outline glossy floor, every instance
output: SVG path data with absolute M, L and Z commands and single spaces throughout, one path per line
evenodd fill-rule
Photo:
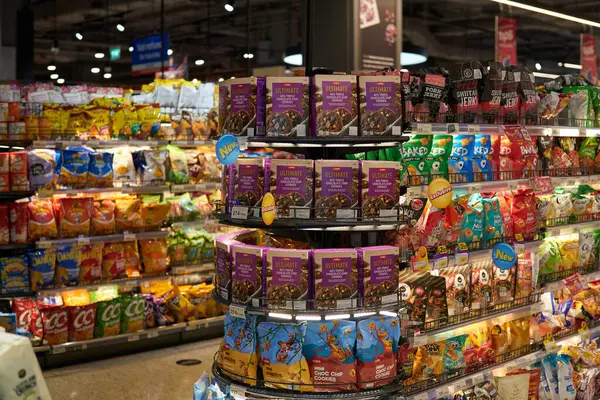
M 45 371 L 44 375 L 53 400 L 67 400 L 71 399 L 90 400 L 110 399 L 121 400 L 188 400 L 193 398 L 193 384 L 204 371 L 210 371 L 213 358 L 221 339 L 213 339 L 194 343 L 135 354 Z M 175 362 L 182 359 L 200 359 L 202 364 L 182 367 Z

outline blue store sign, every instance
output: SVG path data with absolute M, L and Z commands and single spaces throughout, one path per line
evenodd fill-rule
M 496 244 L 492 250 L 492 259 L 494 264 L 501 270 L 507 270 L 516 264 L 517 257 L 514 248 L 508 244 L 504 243 Z
M 133 48 L 132 57 L 132 74 L 136 75 L 153 74 L 161 70 L 162 63 L 162 59 L 165 60 L 164 65 L 168 68 L 168 61 L 169 57 L 167 53 L 169 46 L 169 39 L 166 33 L 163 37 L 163 42 L 161 45 L 161 35 L 156 35 L 134 40 L 132 44 Z M 161 47 L 163 50 L 163 57 L 161 60 Z
M 216 144 L 216 155 L 218 159 L 223 165 L 227 166 L 235 163 L 239 156 L 240 150 L 240 145 L 238 140 L 236 136 L 230 135 L 222 135 L 218 140 Z

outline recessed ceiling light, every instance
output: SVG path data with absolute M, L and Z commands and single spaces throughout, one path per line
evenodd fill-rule
M 123 32 L 125 29 L 124 25 L 120 24 L 117 24 L 117 30 L 120 30 L 118 31 Z
M 50 71 L 55 71 L 57 67 L 55 65 L 51 64 L 47 66 L 47 69 Z
M 96 67 L 95 67 L 91 69 L 91 72 L 95 74 L 99 73 L 100 72 L 100 68 Z
M 63 78 L 59 78 L 58 80 L 57 78 L 57 83 L 60 84 L 64 84 L 65 80 Z
M 173 53 L 173 50 L 172 49 L 168 49 L 167 53 L 170 57 Z
M 134 48 L 135 47 L 131 46 L 129 48 L 129 52 L 133 52 Z
M 76 31 L 75 35 L 78 40 L 82 40 L 83 39 L 83 35 L 81 33 L 77 32 Z
M 202 59 L 198 59 L 195 61 L 195 65 L 200 66 L 204 64 L 206 62 Z
M 52 80 L 55 80 L 59 78 L 59 75 L 57 74 L 51 74 L 50 77 Z
M 99 53 L 95 53 L 95 58 L 101 59 L 104 58 L 104 53 L 98 52 Z
M 110 73 L 106 73 L 102 76 L 106 79 L 110 79 L 112 76 L 112 74 Z

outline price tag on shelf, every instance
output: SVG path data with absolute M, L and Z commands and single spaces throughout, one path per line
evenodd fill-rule
M 240 219 L 244 220 L 248 218 L 248 207 L 238 206 L 233 206 L 231 212 L 231 218 L 236 219 Z
M 233 304 L 229 305 L 229 311 L 232 316 L 240 318 L 245 319 L 245 315 L 246 307 L 241 305 L 238 305 Z
M 431 134 L 432 132 L 432 126 L 431 124 L 421 123 L 417 123 L 416 129 L 416 133 L 419 134 Z
M 155 330 L 153 331 L 148 332 L 147 337 L 148 338 L 154 338 L 158 337 L 159 333 L 159 332 Z

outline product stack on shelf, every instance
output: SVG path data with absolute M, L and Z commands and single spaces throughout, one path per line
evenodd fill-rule
M 593 399 L 596 392 L 598 348 L 591 339 L 600 336 L 598 303 L 600 270 L 600 166 L 597 88 L 578 76 L 563 76 L 536 89 L 529 70 L 492 63 L 467 62 L 450 71 L 432 68 L 413 74 L 388 71 L 366 76 L 334 75 L 286 78 L 240 78 L 219 84 L 219 134 L 232 134 L 249 147 L 285 148 L 298 156 L 272 159 L 241 158 L 223 169 L 222 198 L 217 210 L 223 223 L 250 228 L 216 237 L 215 300 L 230 307 L 225 318 L 224 340 L 214 360 L 212 385 L 204 375 L 196 386 L 198 398 L 208 391 L 213 398 L 233 398 L 474 399 Z

